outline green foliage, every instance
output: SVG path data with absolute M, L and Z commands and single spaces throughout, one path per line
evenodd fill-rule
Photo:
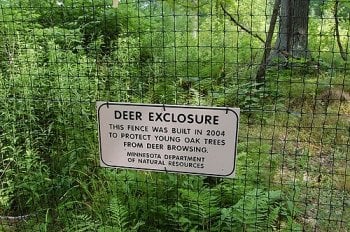
M 317 118 L 318 113 L 312 114 L 312 133 L 298 131 L 293 139 L 282 137 L 293 133 L 293 127 L 311 128 L 300 112 L 279 118 L 278 111 L 294 109 L 307 102 L 317 110 L 317 95 L 325 89 L 342 85 L 345 91 L 350 91 L 349 83 L 344 79 L 345 73 L 336 68 L 345 63 L 334 55 L 331 13 L 331 0 L 321 10 L 326 17 L 311 17 L 310 22 L 310 50 L 324 51 L 315 56 L 316 63 L 298 59 L 284 70 L 270 68 L 267 73 L 265 85 L 255 84 L 254 77 L 264 46 L 249 34 L 239 31 L 235 25 L 224 17 L 219 5 L 224 2 L 228 11 L 239 18 L 241 23 L 264 36 L 267 19 L 264 13 L 266 2 L 222 1 L 197 3 L 186 1 L 155 1 L 121 2 L 116 10 L 102 0 L 90 1 L 46 1 L 36 0 L 31 1 L 1 1 L 0 16 L 0 216 L 27 214 L 31 216 L 22 226 L 38 231 L 246 231 L 301 230 L 301 185 L 297 178 L 302 174 L 285 174 L 296 182 L 291 185 L 276 181 L 284 168 L 290 172 L 308 170 L 316 173 L 318 166 L 309 167 L 314 154 L 306 149 L 292 157 L 288 149 L 295 146 L 291 141 L 301 142 L 306 136 L 308 145 L 316 146 L 315 137 L 320 136 L 325 145 L 319 149 L 325 153 L 340 140 L 338 160 L 329 160 L 339 166 L 337 178 L 328 177 L 325 182 L 340 200 L 347 190 L 346 167 L 342 165 L 346 159 L 347 121 L 340 123 L 341 117 L 335 113 L 332 125 L 336 124 L 336 139 L 326 132 L 327 114 L 321 119 Z M 231 179 L 130 171 L 101 170 L 98 166 L 97 131 L 94 109 L 96 100 L 178 104 L 238 106 L 242 109 L 242 130 L 247 136 L 241 136 L 237 161 L 236 178 Z M 345 17 L 348 12 L 347 2 L 341 2 L 341 30 L 344 35 L 348 27 Z M 329 114 L 337 107 L 337 113 L 342 106 L 327 108 Z M 262 131 L 267 125 L 271 128 L 265 135 Z M 267 111 L 275 111 L 273 121 Z M 323 172 L 325 176 L 329 168 L 325 166 Z M 315 189 L 311 194 L 318 196 Z
M 187 188 L 183 188 L 179 189 L 180 196 L 174 207 L 171 210 L 171 216 L 174 218 L 175 222 L 178 226 L 179 231 L 206 231 L 213 227 L 217 222 L 219 218 L 219 209 L 217 205 L 218 200 L 216 196 L 211 193 L 209 189 L 205 187 L 202 182 L 198 187 L 200 181 L 199 179 L 196 186 L 187 186 Z
M 117 198 L 113 198 L 108 209 L 111 215 L 111 218 L 112 228 L 114 227 L 119 231 L 128 231 L 126 230 L 127 226 L 127 216 L 128 212 L 126 208 L 121 203 L 119 199 Z
M 77 214 L 79 215 L 74 215 L 71 221 L 72 224 L 71 225 L 67 231 L 71 232 L 75 231 L 79 232 L 92 231 L 96 231 L 98 227 L 98 225 L 94 221 L 91 216 L 82 214 L 83 215 L 81 215 Z
M 281 199 L 281 191 L 271 191 L 267 192 L 258 189 L 254 189 L 253 191 L 247 192 L 243 198 L 239 200 L 236 204 L 229 208 L 222 208 L 222 221 L 226 230 L 232 229 L 235 231 L 241 230 L 244 231 L 264 231 L 269 230 L 275 227 L 282 210 L 279 202 Z

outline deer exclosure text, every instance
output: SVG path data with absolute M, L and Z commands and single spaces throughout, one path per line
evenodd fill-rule
M 218 125 L 218 121 L 219 117 L 218 115 L 214 115 L 192 114 L 184 114 L 182 113 L 178 114 L 162 112 L 148 112 L 148 121 L 157 122 L 163 122 L 182 123 L 186 123 L 190 124 L 194 123 L 199 124 L 209 124 Z M 142 120 L 143 116 L 143 113 L 139 111 L 129 111 L 123 110 L 125 111 L 114 110 L 115 119 L 132 120 Z
M 105 167 L 127 168 L 149 170 L 175 172 L 216 176 L 225 176 L 230 177 L 234 175 L 239 116 L 239 109 L 207 107 L 190 107 L 166 105 L 140 105 L 134 104 L 98 102 L 97 107 L 99 123 L 100 155 L 101 165 Z

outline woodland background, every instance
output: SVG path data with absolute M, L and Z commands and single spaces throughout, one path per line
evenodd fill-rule
M 0 231 L 330 231 L 350 231 L 350 105 L 349 52 L 350 2 L 346 0 L 219 0 L 115 1 L 91 0 L 0 0 Z M 236 177 L 231 179 L 99 168 L 98 141 L 95 102 L 100 101 L 241 107 L 241 116 Z

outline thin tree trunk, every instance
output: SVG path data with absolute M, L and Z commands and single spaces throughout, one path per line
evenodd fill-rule
M 113 8 L 118 8 L 119 0 L 113 0 L 112 5 Z
M 280 7 L 281 1 L 282 0 L 275 0 L 273 8 L 272 14 L 268 31 L 266 39 L 264 52 L 263 57 L 256 75 L 256 81 L 259 83 L 263 83 L 265 79 L 265 75 L 268 62 L 268 58 L 270 54 L 271 50 L 271 45 L 275 28 Z
M 335 0 L 334 10 L 335 26 L 335 31 L 337 42 L 339 48 L 340 54 L 343 60 L 346 61 L 347 61 L 347 56 L 346 52 L 345 52 L 341 42 L 339 28 L 338 10 L 339 4 L 339 0 Z
M 193 21 L 192 20 L 193 25 L 193 29 L 192 34 L 193 38 L 197 38 L 198 37 L 199 27 L 199 17 L 198 6 L 197 9 L 192 17 L 191 17 Z

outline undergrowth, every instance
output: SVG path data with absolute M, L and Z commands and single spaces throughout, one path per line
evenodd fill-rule
M 237 28 L 225 20 L 214 4 L 204 4 L 199 19 L 200 29 L 196 38 L 192 36 L 186 15 L 193 15 L 189 8 L 179 5 L 153 2 L 148 4 L 121 4 L 119 9 L 108 8 L 103 1 L 62 1 L 62 7 L 51 1 L 8 1 L 1 6 L 0 49 L 0 231 L 234 231 L 349 231 L 350 204 L 349 149 L 350 103 L 340 95 L 350 93 L 347 63 L 323 53 L 313 55 L 318 64 L 299 61 L 286 67 L 268 70 L 264 84 L 255 82 L 254 76 L 262 49 L 256 52 L 252 48 L 260 45 L 249 36 L 238 32 Z M 99 165 L 95 104 L 96 100 L 127 102 L 190 105 L 233 106 L 242 108 L 235 179 L 228 179 L 136 171 L 101 169 Z M 331 45 L 316 37 L 309 47 L 329 50 Z M 261 20 L 245 16 L 241 21 L 263 27 Z M 251 10 L 258 16 L 258 9 L 253 9 L 248 3 L 242 2 L 242 8 L 247 15 Z M 310 25 L 313 36 L 319 33 L 314 18 Z M 337 93 L 330 100 L 329 90 Z M 240 8 L 237 4 L 232 4 L 232 10 Z M 26 220 L 17 220 L 19 216 L 26 216 Z M 328 21 L 325 27 L 332 28 Z M 240 44 L 239 49 L 231 44 Z M 189 27 L 184 34 L 183 27 Z

